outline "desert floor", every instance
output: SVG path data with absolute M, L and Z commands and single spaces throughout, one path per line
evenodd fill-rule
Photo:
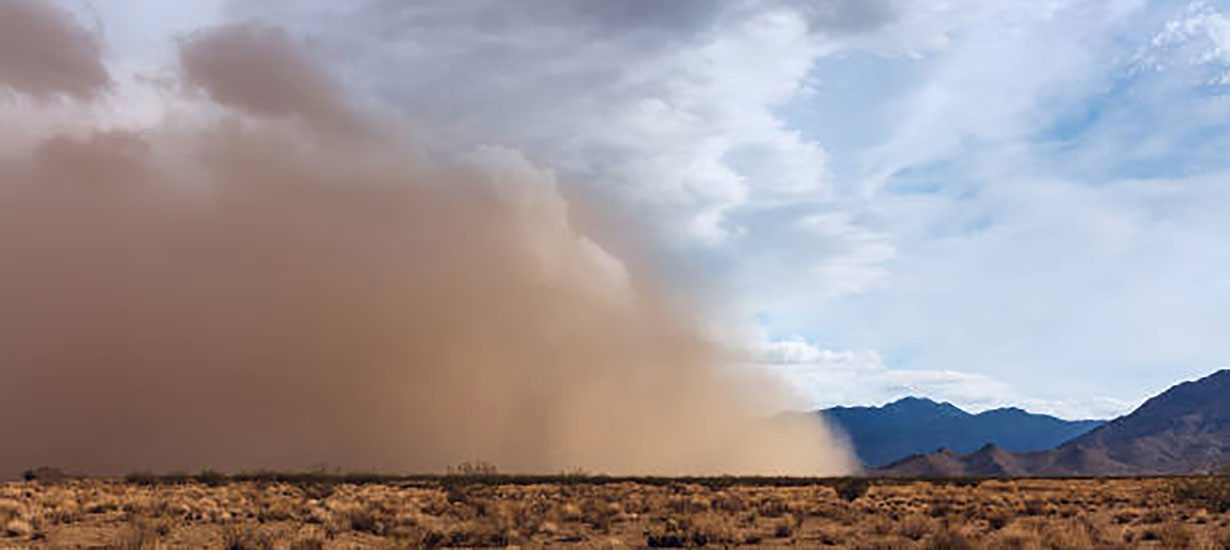
M 1083 549 L 1087 548 L 1230 549 L 1230 514 L 1225 509 L 1225 480 L 1208 479 L 994 480 L 950 482 L 874 481 L 862 496 L 863 482 L 819 482 L 797 486 L 738 482 L 702 483 L 570 480 L 553 483 L 474 482 L 463 479 L 386 483 L 187 482 L 146 484 L 117 481 L 86 480 L 0 484 L 0 550 L 22 548 L 168 549 L 179 548 L 279 549 L 358 549 L 467 547 L 596 548 L 691 547 L 893 549 Z

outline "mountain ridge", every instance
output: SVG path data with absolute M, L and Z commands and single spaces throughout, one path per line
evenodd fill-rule
M 987 451 L 960 453 L 945 449 L 924 453 L 918 453 L 873 470 L 881 475 L 900 476 L 999 476 L 1152 475 L 1181 474 L 1215 470 L 1230 461 L 1230 369 L 1223 369 L 1199 379 L 1180 383 L 1149 399 L 1138 408 L 1059 445 L 1055 449 L 1025 452 Z
M 972 452 L 989 443 L 1014 451 L 1032 451 L 1052 448 L 1103 424 L 1101 420 L 1064 420 L 1053 416 L 1031 413 L 1017 407 L 998 408 L 976 413 L 969 413 L 948 402 L 935 401 L 924 397 L 908 396 L 881 406 L 832 407 L 814 412 L 848 435 L 860 459 L 870 466 L 883 466 L 907 457 L 945 447 L 959 453 Z

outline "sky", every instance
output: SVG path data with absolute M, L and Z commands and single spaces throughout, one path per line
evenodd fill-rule
M 355 95 L 433 137 L 433 147 L 461 151 L 486 144 L 512 148 L 556 174 L 566 191 L 596 202 L 640 234 L 608 234 L 604 246 L 641 249 L 710 304 L 714 337 L 751 343 L 736 359 L 786 379 L 813 406 L 880 404 L 907 395 L 925 396 L 974 410 L 1010 405 L 1069 418 L 1106 418 L 1128 412 L 1151 394 L 1230 365 L 1230 220 L 1223 212 L 1230 190 L 1230 2 L 1173 0 L 625 0 L 621 1 L 499 0 L 300 2 L 58 0 L 105 37 L 105 59 L 117 87 L 149 100 L 112 105 L 114 120 L 136 125 L 166 116 L 152 81 L 174 61 L 172 45 L 203 26 L 234 20 L 278 24 L 304 43 Z

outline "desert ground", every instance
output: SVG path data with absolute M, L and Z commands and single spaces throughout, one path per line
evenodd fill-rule
M 80 480 L 14 482 L 0 485 L 0 549 L 162 549 L 185 548 L 242 549 L 380 549 L 474 547 L 564 548 L 630 548 L 663 547 L 889 549 L 1083 549 L 1087 548 L 1230 549 L 1230 519 L 1225 478 L 917 481 L 901 480 L 746 480 L 727 478 L 703 480 L 563 478 L 553 481 L 448 478 L 362 483 L 335 481 L 239 481 L 214 477 L 179 480 Z

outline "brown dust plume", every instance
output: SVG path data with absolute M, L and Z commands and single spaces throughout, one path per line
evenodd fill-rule
M 850 453 L 816 421 L 766 419 L 750 405 L 771 395 L 771 388 L 730 373 L 716 347 L 699 335 L 692 317 L 659 298 L 669 292 L 648 267 L 621 262 L 577 229 L 551 175 L 509 149 L 486 147 L 460 158 L 431 153 L 428 136 L 407 137 L 348 103 L 345 91 L 281 30 L 239 25 L 197 32 L 179 42 L 179 107 L 168 107 L 167 123 L 141 128 L 47 128 L 43 137 L 4 136 L 0 172 L 0 477 L 43 464 L 104 475 L 140 470 L 298 468 L 324 463 L 350 469 L 433 472 L 464 460 L 488 460 L 508 472 L 555 472 L 578 467 L 597 472 L 675 474 L 752 473 L 836 474 L 851 468 Z M 75 59 L 46 69 L 63 72 L 41 79 L 70 97 L 109 77 L 93 73 L 102 62 L 77 60 L 85 30 L 70 28 L 52 59 Z M 0 63 L 0 86 L 31 94 L 28 76 Z
M 74 20 L 48 2 L 40 0 L 0 0 L 0 79 L 7 86 L 40 99 L 59 94 L 85 99 L 95 95 L 108 85 L 110 81 L 100 58 L 100 44 L 98 38 L 78 25 Z

